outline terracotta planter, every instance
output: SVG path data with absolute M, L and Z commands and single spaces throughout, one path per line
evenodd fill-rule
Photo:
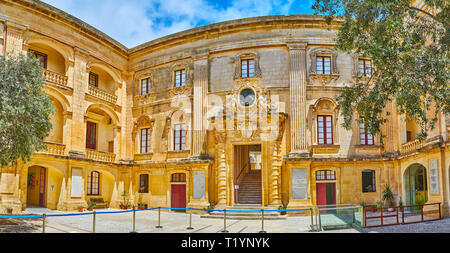
M 388 212 L 393 212 L 395 209 L 391 207 L 389 209 L 388 207 Z
M 145 206 L 139 206 L 138 209 L 147 209 L 147 205 L 143 205 Z
M 375 213 L 376 211 L 377 213 L 377 208 L 371 208 L 371 212 Z
M 13 209 L 8 209 L 7 212 L 8 214 L 12 214 L 13 213 Z
M 81 209 L 78 209 L 79 212 L 83 212 L 83 209 L 79 208 Z
M 93 211 L 93 207 L 88 207 L 87 210 L 89 211 Z
M 285 211 L 280 211 L 280 215 L 286 215 L 287 212 Z
M 122 204 L 121 209 L 127 210 L 128 208 L 128 206 L 127 205 L 123 205 Z

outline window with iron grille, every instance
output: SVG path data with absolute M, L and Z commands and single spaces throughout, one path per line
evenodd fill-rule
M 186 174 L 184 173 L 175 173 L 171 175 L 171 182 L 186 182 Z
M 100 173 L 96 171 L 92 171 L 88 176 L 87 183 L 87 195 L 99 195 L 99 181 Z
M 150 143 L 151 133 L 150 128 L 142 128 L 140 134 L 140 153 L 146 153 L 150 152 Z
M 248 77 L 254 77 L 255 73 L 254 69 L 254 59 L 244 59 L 242 60 L 241 61 L 241 77 L 245 78 Z
M 184 86 L 185 84 L 185 69 L 180 69 L 182 70 L 178 70 L 174 71 L 174 86 L 177 87 Z
M 142 174 L 140 175 L 139 186 L 139 193 L 146 193 L 150 192 L 148 190 L 148 174 Z
M 374 170 L 363 170 L 362 173 L 362 192 L 376 192 L 375 172 Z
M 318 143 L 319 145 L 324 144 L 333 144 L 333 135 L 332 120 L 332 116 L 330 115 L 318 115 L 317 118 L 317 127 Z
M 37 58 L 42 68 L 46 69 L 47 67 L 47 54 L 42 53 L 31 49 L 29 51 L 29 56 L 33 58 Z
M 331 74 L 331 57 L 329 56 L 317 56 L 316 59 L 316 73 L 319 74 Z
M 184 150 L 185 148 L 185 138 L 186 132 L 184 129 L 184 124 L 182 123 L 180 124 L 175 124 L 174 127 L 173 132 L 174 130 L 174 150 Z
M 335 175 L 335 171 L 331 170 L 320 170 L 316 171 L 316 180 L 334 180 L 336 179 Z
M 89 75 L 89 85 L 96 87 L 98 87 L 98 75 L 92 72 L 90 72 Z
M 371 60 L 367 59 L 359 59 L 358 62 L 358 70 L 359 76 L 366 77 L 371 77 L 372 68 L 371 64 Z
M 141 79 L 141 95 L 149 94 L 150 90 L 150 78 L 144 78 L 146 79 Z
M 363 145 L 372 145 L 374 144 L 373 137 L 371 134 L 368 134 L 364 123 L 360 123 L 360 144 Z

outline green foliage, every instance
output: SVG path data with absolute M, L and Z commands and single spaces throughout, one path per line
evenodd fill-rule
M 450 3 L 446 0 L 424 0 L 425 7 L 419 9 L 411 5 L 411 0 L 316 0 L 312 7 L 316 13 L 325 15 L 328 24 L 338 16 L 341 23 L 336 40 L 336 48 L 346 53 L 368 57 L 372 58 L 372 77 L 368 80 L 359 77 L 354 84 L 345 88 L 337 98 L 344 119 L 343 126 L 347 129 L 351 128 L 353 115 L 355 109 L 361 117 L 360 124 L 364 122 L 369 133 L 380 134 L 382 142 L 384 137 L 381 133 L 381 126 L 385 123 L 388 112 L 384 110 L 389 102 L 394 102 L 399 112 L 408 114 L 410 119 L 414 119 L 420 128 L 418 139 L 423 140 L 427 135 L 427 131 L 435 127 L 438 113 L 442 112 L 447 116 L 450 112 L 449 59 L 450 29 L 449 25 L 450 15 Z M 430 110 L 431 106 L 436 106 L 436 111 Z
M 32 153 L 47 148 L 43 143 L 43 139 L 48 135 L 52 128 L 52 126 L 49 116 L 55 112 L 52 102 L 48 95 L 43 90 L 43 76 L 42 69 L 37 60 L 20 54 L 16 55 L 0 56 L 0 167 L 16 165 L 19 158 L 24 162 L 29 161 Z
M 386 184 L 384 189 L 383 192 L 383 200 L 387 200 L 388 201 L 390 206 L 393 206 L 394 205 L 393 202 L 394 197 L 393 194 L 391 187 L 389 184 Z

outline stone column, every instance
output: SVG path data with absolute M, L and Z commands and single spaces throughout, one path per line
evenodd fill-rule
M 208 53 L 203 53 L 194 56 L 194 69 L 193 92 L 193 133 L 193 141 L 192 145 L 193 153 L 192 153 L 194 157 L 198 157 L 206 154 L 206 108 L 206 98 L 208 90 Z
M 291 149 L 290 154 L 295 156 L 308 153 L 308 145 L 306 135 L 306 118 L 307 114 L 306 107 L 306 52 L 306 43 L 298 41 L 289 41 L 287 44 L 289 51 L 289 67 L 290 85 L 289 83 L 290 91 L 290 129 Z

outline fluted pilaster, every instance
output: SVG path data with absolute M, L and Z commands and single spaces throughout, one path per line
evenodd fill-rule
M 290 96 L 290 121 L 291 153 L 308 153 L 308 147 L 306 135 L 306 61 L 306 43 L 297 42 L 288 43 L 289 53 Z
M 202 54 L 194 57 L 194 69 L 193 92 L 193 113 L 194 111 L 193 120 L 193 156 L 199 156 L 206 153 L 206 128 L 204 124 L 206 113 L 206 99 L 208 88 L 208 54 Z

